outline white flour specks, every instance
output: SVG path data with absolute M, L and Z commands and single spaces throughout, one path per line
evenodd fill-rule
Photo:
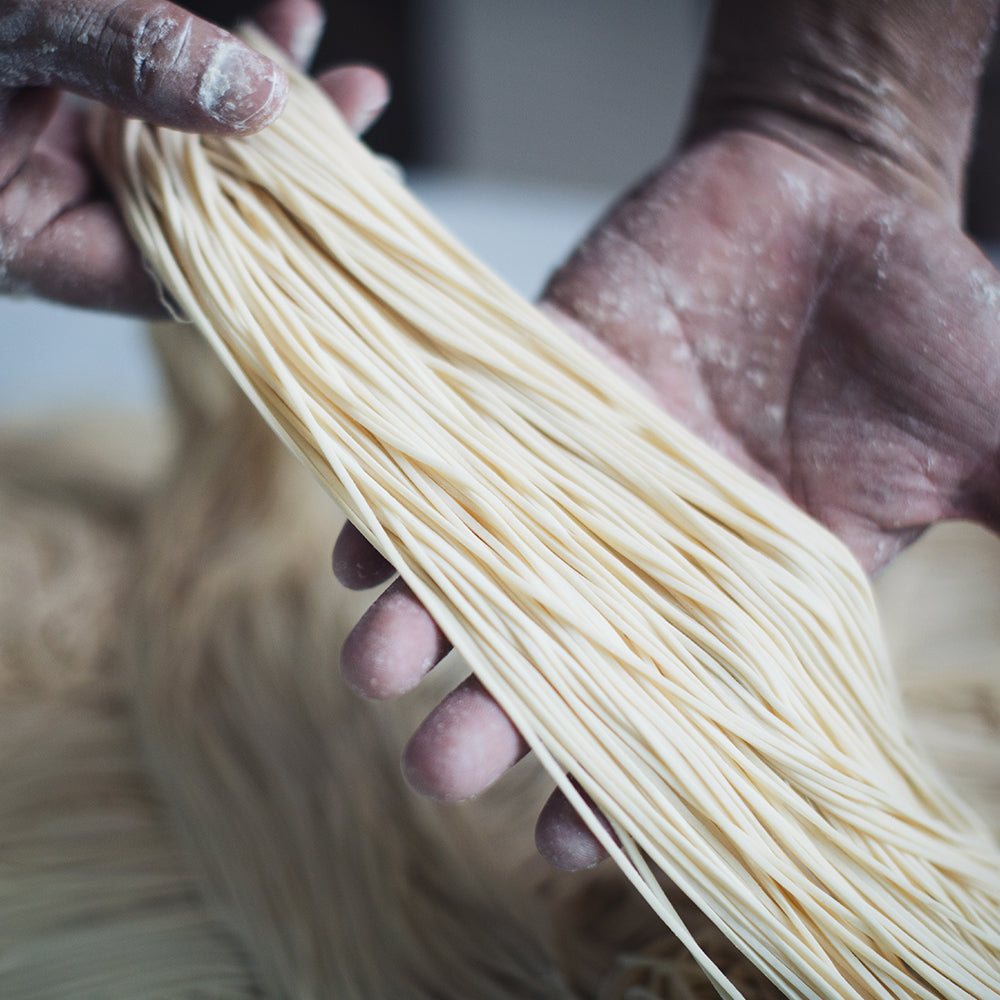
M 974 302 L 994 313 L 1000 321 L 1000 284 L 997 280 L 996 272 L 991 268 L 979 268 L 968 271 L 969 289 Z
M 199 104 L 212 118 L 239 131 L 251 131 L 273 119 L 284 104 L 287 94 L 287 80 L 269 60 L 238 42 L 226 39 L 220 42 L 215 48 L 200 79 L 197 94 Z
M 136 31 L 132 48 L 133 77 L 137 93 L 141 93 L 145 88 L 145 83 L 149 78 L 159 76 L 161 59 L 158 54 L 165 48 L 169 53 L 168 59 L 174 60 L 178 52 L 183 50 L 183 39 L 166 46 L 164 44 L 177 30 L 179 25 L 176 19 L 168 15 L 160 14 L 145 19 Z

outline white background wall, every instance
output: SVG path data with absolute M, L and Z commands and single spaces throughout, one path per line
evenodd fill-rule
M 423 30 L 418 42 L 420 79 L 426 81 L 428 106 L 437 109 L 421 126 L 429 131 L 438 153 L 449 168 L 475 177 L 623 187 L 667 153 L 680 126 L 701 48 L 708 7 L 707 0 L 421 0 Z

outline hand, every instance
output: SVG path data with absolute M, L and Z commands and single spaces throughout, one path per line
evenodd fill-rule
M 687 149 L 626 197 L 553 278 L 544 302 L 575 336 L 585 339 L 705 440 L 835 531 L 872 573 L 937 520 L 966 516 L 1000 530 L 1000 283 L 994 270 L 958 228 L 957 156 L 944 147 L 939 173 L 899 157 L 880 158 L 873 143 L 845 142 L 820 119 L 804 125 L 801 115 L 777 116 L 773 99 L 756 116 L 743 105 L 734 124 L 707 95 Z M 415 788 L 443 800 L 474 796 L 511 766 L 527 749 L 512 726 L 474 678 L 447 697 L 412 738 L 405 756 L 405 769 Z M 447 649 L 447 641 L 404 585 L 397 581 L 375 602 L 344 646 L 343 667 L 349 684 L 370 697 L 391 697 L 413 686 Z M 561 867 L 583 867 L 601 857 L 596 844 L 561 798 L 554 798 L 539 819 L 538 840 L 541 851 Z M 392 570 L 349 528 L 335 548 L 335 572 L 348 585 L 371 585 Z M 935 149 L 933 136 L 923 136 L 923 148 Z
M 159 297 L 114 207 L 106 197 L 86 149 L 84 97 L 99 101 L 127 114 L 186 131 L 225 134 L 251 133 L 269 124 L 283 110 L 288 84 L 280 68 L 229 34 L 174 5 L 155 0 L 0 0 L 0 25 L 5 41 L 0 54 L 0 290 L 41 296 L 70 304 L 147 315 L 161 313 Z M 258 20 L 291 52 L 310 48 L 322 25 L 322 11 L 310 0 L 279 0 L 263 10 Z M 365 116 L 387 97 L 384 81 L 370 70 L 341 72 L 331 85 L 353 114 Z

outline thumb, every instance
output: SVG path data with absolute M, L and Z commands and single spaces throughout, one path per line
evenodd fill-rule
M 0 57 L 0 82 L 12 86 L 55 85 L 99 101 L 126 114 L 180 130 L 211 133 L 250 133 L 266 126 L 280 114 L 287 96 L 287 80 L 281 68 L 225 31 L 171 3 L 154 0 L 93 0 L 83 5 L 77 0 L 42 0 L 32 3 L 0 3 L 0 23 L 9 41 Z

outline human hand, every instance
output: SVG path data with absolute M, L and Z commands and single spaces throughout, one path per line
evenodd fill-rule
M 706 441 L 839 534 L 869 572 L 875 572 L 937 519 L 966 517 L 1000 530 L 1000 278 L 958 227 L 961 165 L 968 124 L 955 119 L 963 87 L 951 78 L 947 124 L 908 110 L 899 135 L 886 134 L 894 109 L 866 109 L 854 130 L 845 129 L 843 104 L 802 117 L 802 91 L 786 93 L 788 113 L 776 112 L 775 81 L 757 109 L 726 94 L 726 81 L 709 81 L 686 149 L 621 201 L 552 280 L 544 307 Z M 460 799 L 479 793 L 527 750 L 507 718 L 473 677 L 444 700 L 414 735 L 405 754 L 405 770 L 415 788 L 440 799 Z M 448 649 L 446 638 L 399 580 L 376 601 L 345 644 L 342 667 L 350 684 L 370 697 L 391 697 L 412 687 Z M 560 796 L 551 800 L 538 821 L 541 852 L 562 867 L 582 867 L 600 858 L 599 848 Z M 372 585 L 392 572 L 352 528 L 344 531 L 334 552 L 337 575 L 349 586 Z M 832 66 L 817 74 L 829 92 Z M 908 156 L 912 149 L 932 151 L 929 160 Z
M 268 125 L 283 110 L 288 82 L 277 65 L 224 31 L 163 0 L 0 0 L 0 198 L 0 291 L 36 295 L 71 304 L 153 316 L 162 310 L 158 294 L 100 181 L 87 150 L 84 98 L 100 101 L 124 113 L 185 131 L 221 134 L 248 134 Z M 308 56 L 322 24 L 322 11 L 310 0 L 279 0 L 263 9 L 258 19 L 278 42 L 295 55 Z M 370 70 L 341 71 L 330 85 L 351 114 L 365 114 L 386 98 L 385 82 Z

